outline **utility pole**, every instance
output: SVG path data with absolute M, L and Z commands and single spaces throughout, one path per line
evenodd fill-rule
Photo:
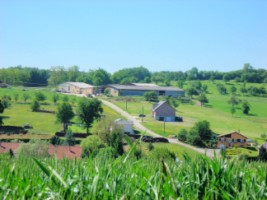
M 165 118 L 163 122 L 164 133 L 165 135 Z
M 127 97 L 125 101 L 126 101 L 126 112 L 127 110 Z

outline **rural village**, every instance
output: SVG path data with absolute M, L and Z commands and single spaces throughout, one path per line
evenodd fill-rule
M 122 1 L 118 0 L 104 1 L 75 1 L 71 0 L 57 1 L 36 1 L 15 0 L 0 2 L 0 164 L 0 200 L 43 200 L 173 200 L 267 200 L 267 22 L 267 1 L 232 1 L 228 0 L 220 1 L 203 0 L 199 1 Z

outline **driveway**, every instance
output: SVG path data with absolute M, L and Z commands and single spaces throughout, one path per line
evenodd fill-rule
M 105 105 L 111 108 L 122 115 L 123 116 L 127 118 L 127 120 L 133 121 L 135 128 L 136 128 L 147 133 L 152 136 L 157 137 L 162 137 L 162 136 L 148 129 L 141 124 L 140 121 L 139 121 L 131 115 L 122 109 L 110 102 L 102 99 L 100 99 Z M 180 145 L 198 152 L 206 155 L 212 158 L 214 155 L 214 153 L 219 156 L 219 152 L 220 153 L 218 149 L 214 149 L 200 148 L 195 147 L 188 144 L 186 144 L 177 140 L 178 139 L 169 139 L 168 137 L 168 139 L 170 143 Z

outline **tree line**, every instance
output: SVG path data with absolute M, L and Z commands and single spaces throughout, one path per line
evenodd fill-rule
M 78 66 L 72 66 L 68 68 L 61 66 L 52 67 L 49 69 L 42 69 L 18 66 L 0 69 L 0 81 L 11 85 L 36 86 L 55 86 L 61 83 L 68 81 L 84 82 L 90 84 L 97 85 L 95 86 L 113 83 L 116 84 L 127 84 L 133 82 L 142 82 L 147 83 L 154 82 L 158 84 L 169 86 L 171 81 L 177 81 L 177 87 L 183 87 L 183 82 L 187 80 L 223 80 L 226 82 L 230 80 L 234 80 L 240 82 L 267 83 L 267 69 L 257 69 L 246 63 L 242 69 L 228 72 L 210 71 L 201 71 L 194 67 L 192 69 L 185 71 L 168 71 L 152 72 L 142 66 L 138 67 L 126 68 L 119 70 L 112 74 L 103 69 L 90 70 L 87 72 L 81 71 Z

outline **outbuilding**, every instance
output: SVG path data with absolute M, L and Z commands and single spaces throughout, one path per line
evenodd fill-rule
M 60 84 L 58 87 L 58 91 L 60 92 L 67 93 L 78 94 L 82 94 L 86 96 L 94 94 L 94 86 L 91 85 L 86 83 L 80 82 L 67 82 Z
M 175 109 L 169 105 L 167 101 L 162 101 L 153 105 L 152 110 L 152 114 L 154 119 L 156 120 L 168 122 L 174 122 L 175 120 L 176 115 L 175 114 Z
M 149 84 L 135 83 L 133 84 L 126 85 L 114 84 L 110 84 L 106 86 L 110 91 L 110 95 L 115 96 L 142 96 L 145 94 L 144 93 L 153 91 L 159 96 L 170 96 L 175 97 L 184 96 L 184 92 L 182 89 L 174 87 L 164 87 L 158 86 L 154 84 Z
M 134 122 L 130 121 L 123 120 L 119 118 L 120 119 L 115 120 L 115 124 L 116 124 L 122 127 L 125 134 L 126 133 L 132 134 L 134 133 L 133 128 L 133 123 Z

